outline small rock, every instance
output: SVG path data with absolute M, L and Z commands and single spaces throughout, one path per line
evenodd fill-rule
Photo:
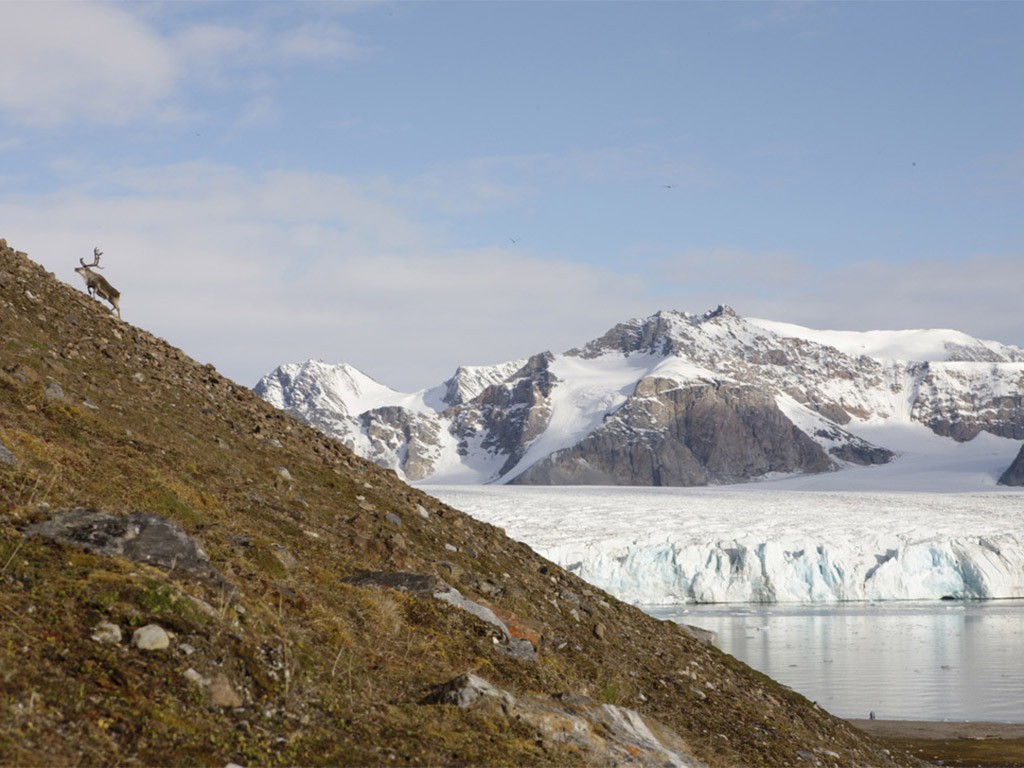
M 133 634 L 132 639 L 132 645 L 141 650 L 160 650 L 168 648 L 170 644 L 170 637 L 164 629 L 156 624 L 150 624 L 136 630 Z
M 121 642 L 122 638 L 122 632 L 118 625 L 107 622 L 101 622 L 93 628 L 93 633 L 90 638 L 98 643 L 113 644 L 117 644 Z
M 450 543 L 446 543 L 444 548 L 448 551 L 453 552 L 458 552 L 458 548 Z
M 281 480 L 285 482 L 292 482 L 293 478 L 288 469 L 282 466 L 283 467 L 277 467 L 275 471 Z
M 51 381 L 46 384 L 44 393 L 48 400 L 59 400 L 64 398 L 65 394 L 61 386 L 57 382 Z
M 594 626 L 593 632 L 596 637 L 601 640 L 604 640 L 606 633 L 606 628 L 603 623 L 599 623 Z
M 216 706 L 230 708 L 242 707 L 243 703 L 242 699 L 232 686 L 230 681 L 225 674 L 219 673 L 213 680 L 209 687 L 211 702 Z
M 468 707 L 481 698 L 494 698 L 509 706 L 515 703 L 515 699 L 511 694 L 494 686 L 487 681 L 471 673 L 466 673 L 438 687 L 422 701 L 426 703 L 449 704 L 464 708 Z
M 271 545 L 271 552 L 278 561 L 286 570 L 290 570 L 298 565 L 298 561 L 286 547 L 276 543 Z
M 388 512 L 385 517 L 386 521 L 398 527 L 402 527 L 403 522 L 399 516 L 392 512 Z
M 14 454 L 0 441 L 0 463 L 5 463 L 15 465 L 19 462 L 18 461 Z
M 429 519 L 429 514 L 425 507 L 421 504 L 417 504 L 416 510 L 420 517 L 425 519 Z
M 190 668 L 183 673 L 183 677 L 201 687 L 206 687 L 210 685 L 211 681 L 192 668 Z

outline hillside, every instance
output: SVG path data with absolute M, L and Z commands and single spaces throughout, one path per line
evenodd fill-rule
M 909 434 L 939 453 L 943 444 L 971 442 L 981 434 L 1003 438 L 1006 469 L 1024 437 L 1024 350 L 949 330 L 847 332 L 818 330 L 739 316 L 727 306 L 700 315 L 669 311 L 622 323 L 579 348 L 486 367 L 460 368 L 449 381 L 416 393 L 396 392 L 348 365 L 331 365 L 318 361 L 282 365 L 259 381 L 255 390 L 268 401 L 341 440 L 358 453 L 414 481 L 434 484 L 491 483 L 570 485 L 702 486 L 881 465 L 898 459 Z
M 913 765 L 817 707 L 668 622 L 657 621 L 591 587 L 482 523 L 403 484 L 398 478 L 281 412 L 163 341 L 125 322 L 0 241 L 0 614 L 0 764 L 9 765 L 710 765 Z

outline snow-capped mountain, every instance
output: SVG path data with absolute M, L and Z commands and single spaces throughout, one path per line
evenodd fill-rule
M 312 361 L 281 366 L 258 383 L 255 390 L 267 400 L 345 442 L 357 452 L 415 481 L 437 483 L 656 485 L 680 486 L 729 483 L 782 474 L 815 473 L 891 461 L 911 433 L 943 442 L 971 440 L 983 432 L 1005 439 L 1008 466 L 1024 437 L 1024 350 L 946 330 L 850 332 L 814 330 L 784 323 L 740 317 L 726 306 L 701 315 L 669 311 L 621 324 L 580 348 L 491 366 L 459 367 L 454 376 L 436 387 L 411 394 L 396 392 L 349 366 Z

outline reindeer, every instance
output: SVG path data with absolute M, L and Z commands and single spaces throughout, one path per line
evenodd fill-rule
M 80 258 L 81 267 L 74 269 L 85 279 L 89 296 L 97 296 L 108 301 L 119 318 L 121 317 L 119 307 L 120 292 L 113 287 L 103 276 L 93 271 L 92 267 L 103 269 L 99 264 L 99 259 L 102 253 L 97 246 L 94 250 L 94 261 L 88 265 L 84 262 L 84 258 Z

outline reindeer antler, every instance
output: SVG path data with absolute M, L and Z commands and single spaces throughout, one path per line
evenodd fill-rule
M 103 270 L 103 267 L 99 265 L 99 259 L 103 252 L 98 249 L 100 248 L 96 247 L 94 249 L 94 260 L 91 264 L 87 264 L 84 262 L 84 258 L 80 258 L 80 262 L 83 267 L 96 267 Z

